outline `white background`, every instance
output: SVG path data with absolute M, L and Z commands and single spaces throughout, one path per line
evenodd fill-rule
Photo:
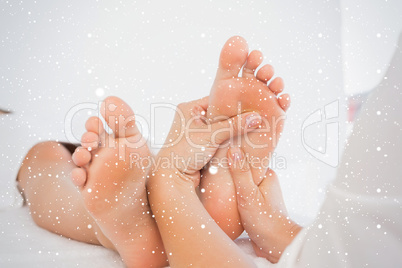
M 250 48 L 263 50 L 265 62 L 274 65 L 277 74 L 284 78 L 287 92 L 291 94 L 293 103 L 289 112 L 285 132 L 277 152 L 277 159 L 286 161 L 286 169 L 277 169 L 290 212 L 300 223 L 305 223 L 314 216 L 324 195 L 326 185 L 334 176 L 336 169 L 325 164 L 310 155 L 302 146 L 302 138 L 313 148 L 325 150 L 325 122 L 306 129 L 302 137 L 302 123 L 312 113 L 339 99 L 340 144 L 342 144 L 346 110 L 344 106 L 345 95 L 369 90 L 376 85 L 385 71 L 402 25 L 402 2 L 397 0 L 302 1 L 287 0 L 283 1 L 160 1 L 117 2 L 79 1 L 0 1 L 0 108 L 13 110 L 14 114 L 0 119 L 0 146 L 1 166 L 0 197 L 2 203 L 10 202 L 12 182 L 21 159 L 31 145 L 44 140 L 66 140 L 65 117 L 73 106 L 81 103 L 96 103 L 109 95 L 118 95 L 132 106 L 141 122 L 151 122 L 157 136 L 150 136 L 149 128 L 142 129 L 150 142 L 160 144 L 168 131 L 172 118 L 172 110 L 155 109 L 155 118 L 150 119 L 151 103 L 168 103 L 173 105 L 208 95 L 215 74 L 220 50 L 226 39 L 233 35 L 241 35 L 248 40 Z M 95 111 L 88 109 L 77 113 L 68 129 L 78 138 L 84 132 L 84 120 Z

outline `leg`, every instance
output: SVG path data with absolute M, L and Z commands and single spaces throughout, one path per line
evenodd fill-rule
M 179 105 L 170 131 L 166 139 L 165 145 L 157 155 L 156 164 L 163 160 L 165 164 L 155 166 L 148 183 L 149 200 L 154 214 L 172 267 L 255 267 L 251 260 L 222 230 L 214 221 L 203 206 L 196 193 L 195 188 L 200 179 L 200 171 L 218 149 L 218 145 L 228 139 L 239 130 L 239 134 L 258 128 L 261 124 L 261 117 L 254 113 L 245 113 L 240 116 L 212 124 L 204 120 L 200 120 L 198 110 L 202 116 L 205 109 L 203 103 L 205 99 L 186 103 Z M 176 161 L 177 157 L 188 160 L 186 163 Z
M 50 231 L 78 241 L 100 245 L 100 242 L 96 234 L 98 228 L 92 218 L 86 210 L 81 196 L 76 188 L 70 180 L 70 174 L 75 166 L 72 162 L 71 154 L 66 147 L 57 142 L 50 142 L 37 143 L 27 154 L 21 166 L 18 176 L 18 185 L 25 198 L 25 200 L 29 207 L 33 220 L 41 227 Z

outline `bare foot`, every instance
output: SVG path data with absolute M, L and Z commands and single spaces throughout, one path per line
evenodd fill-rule
M 109 239 L 128 267 L 159 267 L 167 264 L 161 239 L 156 224 L 151 215 L 148 203 L 145 185 L 148 169 L 139 164 L 151 156 L 147 146 L 136 126 L 133 111 L 125 102 L 116 97 L 107 97 L 101 106 L 101 112 L 108 125 L 112 129 L 114 134 L 110 135 L 105 132 L 99 117 L 91 117 L 86 123 L 87 132 L 82 136 L 82 147 L 78 148 L 73 155 L 73 161 L 79 167 L 72 171 L 72 179 L 75 185 L 79 187 L 86 207 L 89 212 L 93 217 L 105 236 Z M 109 246 L 106 240 L 104 246 Z
M 245 111 L 257 111 L 263 118 L 263 127 L 259 130 L 248 134 L 239 139 L 230 140 L 230 144 L 240 146 L 247 156 L 251 163 L 251 171 L 257 185 L 261 182 L 267 170 L 270 160 L 281 134 L 285 117 L 285 112 L 290 104 L 289 94 L 284 94 L 279 97 L 276 96 L 281 93 L 284 87 L 283 79 L 279 78 L 272 79 L 274 72 L 273 67 L 269 65 L 263 65 L 255 75 L 256 70 L 261 64 L 263 59 L 261 51 L 252 51 L 249 55 L 247 42 L 241 37 L 236 36 L 229 39 L 224 46 L 221 52 L 218 71 L 211 91 L 207 113 L 207 117 L 212 120 L 224 116 L 230 117 Z M 237 238 L 243 231 L 237 207 L 235 187 L 228 169 L 227 161 L 223 161 L 227 156 L 227 148 L 220 148 L 203 172 L 200 186 L 201 190 L 201 200 L 208 211 L 221 228 L 233 239 Z M 242 68 L 242 76 L 238 75 Z

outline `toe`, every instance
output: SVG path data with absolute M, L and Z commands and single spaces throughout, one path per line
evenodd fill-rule
M 278 94 L 283 91 L 284 87 L 284 83 L 282 78 L 278 77 L 277 77 L 269 84 L 269 88 L 273 93 Z
M 99 135 L 103 133 L 104 131 L 103 124 L 99 117 L 93 116 L 88 119 L 85 125 L 85 127 L 88 132 L 92 132 L 97 134 Z
M 81 140 L 81 144 L 82 146 L 90 151 L 98 148 L 99 144 L 99 135 L 93 132 L 85 132 L 82 137 Z
M 74 185 L 79 186 L 83 186 L 85 184 L 86 180 L 86 171 L 82 168 L 74 168 L 72 171 L 71 176 L 72 180 L 74 184 Z
M 282 95 L 278 97 L 278 100 L 279 104 L 284 111 L 286 112 L 290 106 L 291 101 L 290 99 L 290 95 L 288 94 L 282 94 Z
M 76 165 L 81 167 L 84 166 L 90 162 L 91 158 L 91 153 L 86 149 L 82 147 L 80 147 L 76 149 L 72 156 L 72 159 L 75 164 Z
M 239 36 L 234 36 L 229 39 L 225 44 L 222 49 L 220 56 L 219 67 L 217 73 L 216 79 L 226 79 L 230 78 L 237 77 L 242 67 L 245 63 L 247 59 L 248 53 L 248 47 L 247 43 L 245 39 Z
M 262 52 L 258 51 L 259 50 L 255 50 L 251 52 L 247 59 L 247 61 L 243 68 L 242 76 L 248 78 L 254 78 L 255 76 L 255 72 L 258 66 L 262 63 L 263 59 L 263 57 Z
M 135 118 L 133 110 L 131 109 L 129 105 L 119 98 L 113 96 L 105 99 L 101 106 L 101 113 L 109 127 L 111 128 L 117 138 L 128 137 L 133 136 L 138 134 L 139 132 L 135 124 Z
M 266 64 L 258 70 L 256 78 L 265 83 L 267 83 L 272 78 L 274 74 L 274 70 L 272 66 L 268 64 Z

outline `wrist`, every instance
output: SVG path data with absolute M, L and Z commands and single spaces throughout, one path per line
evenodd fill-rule
M 147 183 L 147 189 L 150 194 L 159 194 L 168 192 L 173 190 L 183 192 L 196 191 L 194 186 L 196 178 L 193 176 L 185 174 L 177 170 L 175 167 L 171 166 L 172 167 L 154 169 L 150 174 Z
M 259 257 L 263 257 L 274 263 L 278 262 L 282 254 L 288 246 L 302 229 L 302 227 L 287 217 L 282 215 L 278 215 L 276 219 L 271 219 L 271 223 L 268 228 L 266 228 L 264 233 L 260 234 L 256 239 L 252 239 L 254 243 L 253 247 L 256 253 Z

